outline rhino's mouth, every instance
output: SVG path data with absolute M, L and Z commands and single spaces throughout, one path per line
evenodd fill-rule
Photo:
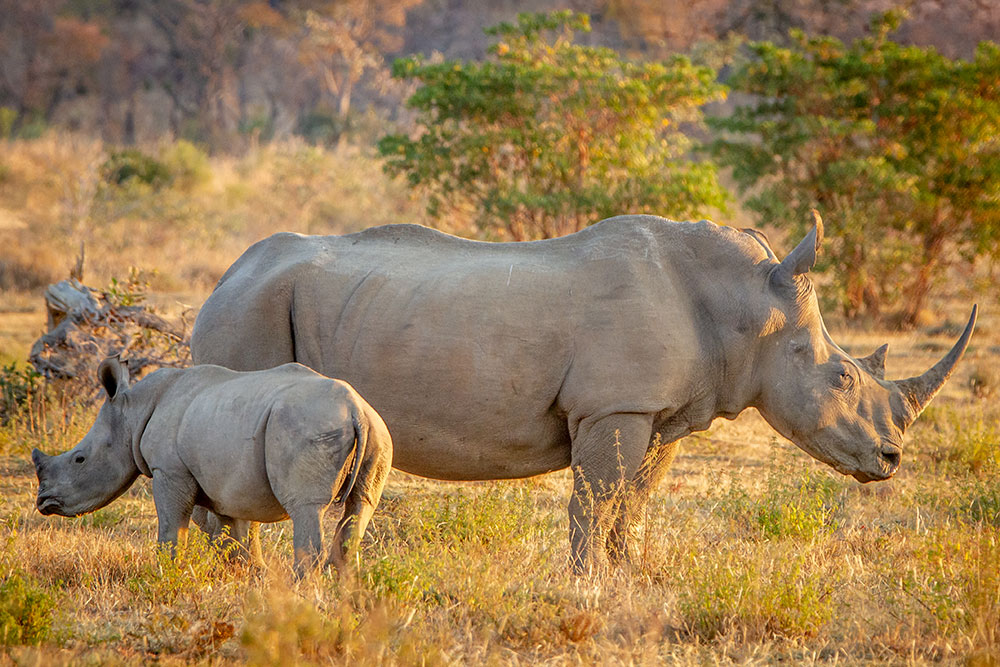
M 858 470 L 850 473 L 856 480 L 862 483 L 866 483 L 880 481 L 884 481 L 889 479 L 894 476 L 895 471 L 890 471 L 885 469 L 876 474 L 870 474 L 870 473 Z
M 58 499 L 49 496 L 47 497 L 39 497 L 36 504 L 39 512 L 43 515 L 61 514 L 62 504 Z

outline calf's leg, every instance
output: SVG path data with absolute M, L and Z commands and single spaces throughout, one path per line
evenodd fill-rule
M 338 524 L 334 545 L 330 555 L 330 562 L 340 569 L 345 565 L 351 554 L 355 553 L 372 517 L 373 513 L 381 498 L 391 466 L 392 456 L 391 438 L 381 419 L 377 417 L 366 419 L 366 444 L 364 448 L 364 457 L 354 486 L 345 501 L 344 513 Z
M 343 569 L 347 562 L 350 555 L 356 552 L 375 508 L 375 504 L 362 497 L 361 494 L 352 493 L 348 498 L 345 505 L 344 515 L 338 524 L 333 548 L 331 550 L 328 562 L 332 564 L 339 570 Z
M 176 554 L 177 545 L 185 540 L 197 490 L 197 484 L 191 475 L 170 475 L 156 468 L 153 472 L 153 495 L 158 521 L 158 543 L 169 545 L 172 556 Z
M 318 504 L 310 504 L 288 509 L 289 514 L 293 524 L 293 535 L 294 567 L 296 575 L 300 578 L 323 562 L 323 539 L 322 518 L 327 506 Z

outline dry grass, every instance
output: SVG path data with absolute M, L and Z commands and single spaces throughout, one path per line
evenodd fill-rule
M 853 353 L 866 354 L 888 339 L 890 377 L 919 373 L 947 348 L 974 298 L 983 306 L 980 328 L 956 377 L 908 435 L 903 469 L 891 482 L 863 486 L 835 474 L 774 434 L 754 411 L 688 439 L 651 506 L 641 561 L 593 580 L 569 576 L 566 507 L 571 481 L 567 472 L 516 482 L 463 484 L 435 482 L 393 472 L 351 581 L 324 572 L 296 582 L 291 575 L 290 523 L 267 526 L 263 534 L 266 568 L 259 571 L 222 561 L 194 530 L 187 549 L 173 562 L 154 548 L 156 524 L 149 486 L 144 479 L 110 507 L 78 520 L 43 517 L 34 510 L 35 481 L 28 454 L 34 445 L 53 453 L 71 447 L 94 416 L 68 400 L 36 403 L 0 428 L 0 630 L 9 620 L 32 631 L 3 649 L 5 659 L 20 664 L 188 663 L 335 664 L 579 664 L 893 662 L 995 664 L 1000 657 L 1000 417 L 999 403 L 969 381 L 1000 362 L 1000 303 L 995 289 L 958 280 L 936 305 L 951 327 L 904 334 L 835 330 L 834 337 Z M 251 241 L 278 229 L 333 233 L 406 218 L 420 207 L 383 179 L 373 161 L 357 153 L 327 154 L 296 144 L 265 148 L 241 158 L 212 159 L 208 179 L 159 192 L 139 191 L 100 200 L 85 171 L 100 163 L 105 148 L 71 137 L 52 137 L 3 152 L 0 188 L 4 242 L 53 253 L 42 267 L 60 274 L 70 265 L 81 233 L 88 239 L 89 282 L 103 284 L 132 265 L 160 271 L 161 307 L 200 302 L 218 273 Z M 0 360 L 22 358 L 44 321 L 37 292 L 20 289 L 0 294 Z

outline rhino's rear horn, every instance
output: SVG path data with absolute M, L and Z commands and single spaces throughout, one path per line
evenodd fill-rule
M 907 427 L 913 422 L 948 379 L 965 351 L 976 324 L 978 306 L 974 305 L 971 315 L 963 334 L 947 354 L 932 367 L 920 376 L 899 380 L 895 383 L 900 390 L 903 396 L 907 413 L 904 417 L 904 422 Z

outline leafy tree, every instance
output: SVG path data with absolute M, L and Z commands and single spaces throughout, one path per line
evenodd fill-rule
M 471 211 L 479 227 L 491 235 L 519 240 L 568 234 L 611 214 L 645 211 L 684 218 L 726 202 L 713 165 L 693 162 L 688 155 L 693 143 L 681 126 L 701 122 L 701 105 L 724 96 L 711 70 L 678 56 L 665 63 L 632 63 L 611 50 L 574 44 L 574 31 L 589 31 L 588 16 L 567 11 L 519 16 L 516 24 L 502 23 L 485 31 L 498 38 L 485 61 L 427 62 L 418 56 L 395 61 L 393 76 L 421 83 L 407 104 L 416 111 L 419 134 L 414 138 L 398 134 L 386 136 L 378 144 L 388 172 L 405 174 L 411 184 L 428 192 L 430 214 L 437 218 Z
M 835 240 L 824 260 L 833 273 L 845 315 L 882 317 L 888 307 L 898 307 L 901 325 L 914 325 L 932 288 L 953 261 L 998 251 L 1000 230 L 1000 47 L 983 42 L 971 61 L 950 60 L 931 48 L 901 46 L 887 38 L 899 25 L 901 14 L 889 13 L 874 20 L 870 35 L 847 45 L 832 37 L 811 37 L 793 30 L 791 47 L 782 49 L 767 41 L 750 44 L 755 57 L 737 70 L 728 83 L 736 90 L 753 95 L 750 102 L 737 106 L 731 116 L 711 121 L 715 128 L 730 133 L 713 143 L 714 154 L 729 167 L 762 222 L 782 226 L 808 219 L 807 209 L 820 208 Z

